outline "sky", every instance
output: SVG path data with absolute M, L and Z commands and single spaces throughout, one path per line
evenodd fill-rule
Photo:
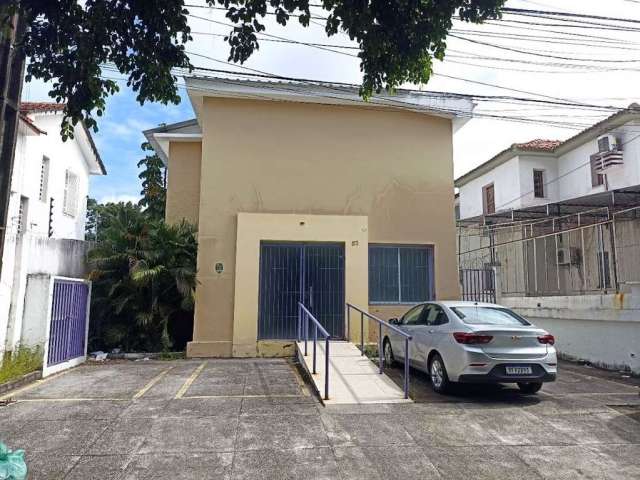
M 640 99 L 640 66 L 632 60 L 640 61 L 640 29 L 634 32 L 602 29 L 598 24 L 576 29 L 567 22 L 506 15 L 509 22 L 489 22 L 483 25 L 470 25 L 455 21 L 452 34 L 469 40 L 449 36 L 445 62 L 435 61 L 435 74 L 427 85 L 406 85 L 407 88 L 479 95 L 505 95 L 539 98 L 551 97 L 599 105 L 623 107 Z M 609 115 L 611 111 L 599 111 L 520 105 L 495 101 L 478 103 L 476 110 L 479 116 L 470 120 L 454 134 L 454 173 L 456 177 L 484 162 L 509 145 L 539 138 L 563 140 Z M 171 123 L 195 117 L 184 88 L 180 90 L 182 101 L 179 105 L 138 104 L 133 93 L 122 83 L 120 92 L 107 100 L 106 114 L 98 121 L 99 132 L 93 135 L 108 172 L 108 176 L 92 178 L 90 195 L 100 201 L 138 201 L 140 188 L 137 163 L 144 155 L 139 146 L 144 140 L 142 131 L 162 123 Z M 354 51 L 345 49 L 339 54 L 305 46 L 262 41 L 260 48 L 244 66 L 279 75 L 359 84 L 361 80 L 358 59 L 353 57 Z M 541 1 L 509 0 L 506 6 L 526 9 L 558 11 L 632 19 L 640 19 L 640 2 L 635 0 L 545 0 Z M 194 39 L 187 47 L 194 66 L 244 71 L 225 62 L 229 47 L 218 34 L 228 33 L 229 27 L 199 18 L 189 17 Z M 294 18 L 288 26 L 282 28 L 267 16 L 267 33 L 303 42 L 354 45 L 344 33 L 327 38 L 323 25 L 316 21 L 307 28 L 301 27 Z M 46 83 L 34 81 L 25 85 L 23 95 L 24 100 L 48 100 Z M 229 24 L 222 11 L 205 8 L 189 7 L 191 15 Z M 594 43 L 575 34 L 598 36 Z M 189 5 L 205 5 L 203 0 L 186 0 Z M 519 23 L 523 21 L 551 24 L 543 26 Z M 535 35 L 540 38 L 524 40 L 521 35 Z M 488 115 L 512 118 L 501 120 L 485 117 Z M 469 81 L 454 80 L 441 75 L 460 77 Z M 471 82 L 499 85 L 503 89 Z M 311 13 L 325 15 L 320 8 Z M 528 122 L 517 121 L 512 117 L 525 118 Z

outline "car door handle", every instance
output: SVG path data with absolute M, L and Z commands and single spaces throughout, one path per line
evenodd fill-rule
M 428 333 L 435 333 L 435 330 L 431 329 L 432 330 L 428 330 Z

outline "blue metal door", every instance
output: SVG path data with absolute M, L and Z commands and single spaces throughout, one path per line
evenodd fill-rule
M 54 281 L 51 318 L 47 360 L 47 366 L 55 365 L 85 355 L 85 346 L 87 322 L 87 304 L 89 289 L 87 283 L 56 279 Z
M 291 243 L 285 244 L 263 243 L 261 247 L 260 266 L 258 339 L 294 339 L 297 335 L 298 302 L 302 301 L 318 319 L 334 338 L 345 338 L 344 311 L 344 246 L 340 244 L 312 244 Z

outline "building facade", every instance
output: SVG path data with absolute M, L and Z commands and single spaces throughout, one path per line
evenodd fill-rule
M 84 275 L 86 247 L 84 241 L 86 206 L 90 176 L 107 174 L 89 132 L 81 123 L 74 129 L 74 138 L 64 142 L 60 135 L 63 105 L 44 102 L 22 102 L 21 113 L 11 185 L 7 232 L 5 236 L 0 283 L 0 350 L 11 351 L 20 341 L 22 319 L 28 275 L 39 273 L 76 277 Z
M 244 356 L 292 354 L 299 301 L 310 307 L 334 338 L 360 338 L 360 320 L 345 318 L 345 301 L 358 305 L 384 317 L 395 316 L 413 303 L 434 298 L 458 298 L 459 290 L 456 267 L 452 188 L 452 131 L 465 121 L 448 112 L 455 111 L 470 115 L 473 105 L 468 98 L 408 92 L 361 101 L 356 88 L 332 85 L 193 78 L 188 80 L 189 94 L 198 119 L 146 131 L 147 138 L 168 165 L 167 220 L 173 222 L 186 219 L 199 224 L 198 276 L 194 336 L 188 347 L 188 356 Z
M 460 201 L 460 218 L 466 220 L 499 212 L 564 201 L 571 199 L 632 186 L 640 185 L 640 142 L 635 141 L 640 125 L 640 104 L 631 104 L 628 108 L 618 113 L 565 141 L 536 139 L 526 143 L 515 144 L 457 179 L 454 185 L 459 189 Z M 603 147 L 602 138 L 607 138 L 611 143 L 607 150 L 619 150 L 621 161 L 599 173 L 598 164 Z
M 457 180 L 461 215 L 458 224 L 458 258 L 462 278 L 470 277 L 469 272 L 481 272 L 480 278 L 489 280 L 463 286 L 463 290 L 490 289 L 500 303 L 510 307 L 556 335 L 558 350 L 565 356 L 612 368 L 640 372 L 640 193 L 640 106 L 634 104 L 564 142 L 539 140 L 513 146 Z

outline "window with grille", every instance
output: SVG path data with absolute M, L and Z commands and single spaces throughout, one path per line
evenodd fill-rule
M 537 198 L 545 198 L 544 185 L 544 170 L 535 170 L 534 168 L 533 173 L 534 197 Z
M 484 214 L 491 214 L 495 213 L 495 193 L 494 186 L 495 185 L 491 184 L 483 187 L 483 208 Z
M 411 246 L 371 245 L 369 249 L 369 297 L 371 303 L 388 303 L 392 304 L 405 303 L 415 303 L 434 299 L 433 261 L 433 246 Z
M 40 178 L 39 197 L 39 201 L 47 201 L 48 192 L 49 170 L 49 166 L 50 162 L 49 157 L 43 156 L 41 166 Z
M 65 184 L 63 202 L 63 213 L 70 216 L 75 216 L 77 212 L 78 194 L 78 176 L 69 170 L 66 170 L 65 175 Z

